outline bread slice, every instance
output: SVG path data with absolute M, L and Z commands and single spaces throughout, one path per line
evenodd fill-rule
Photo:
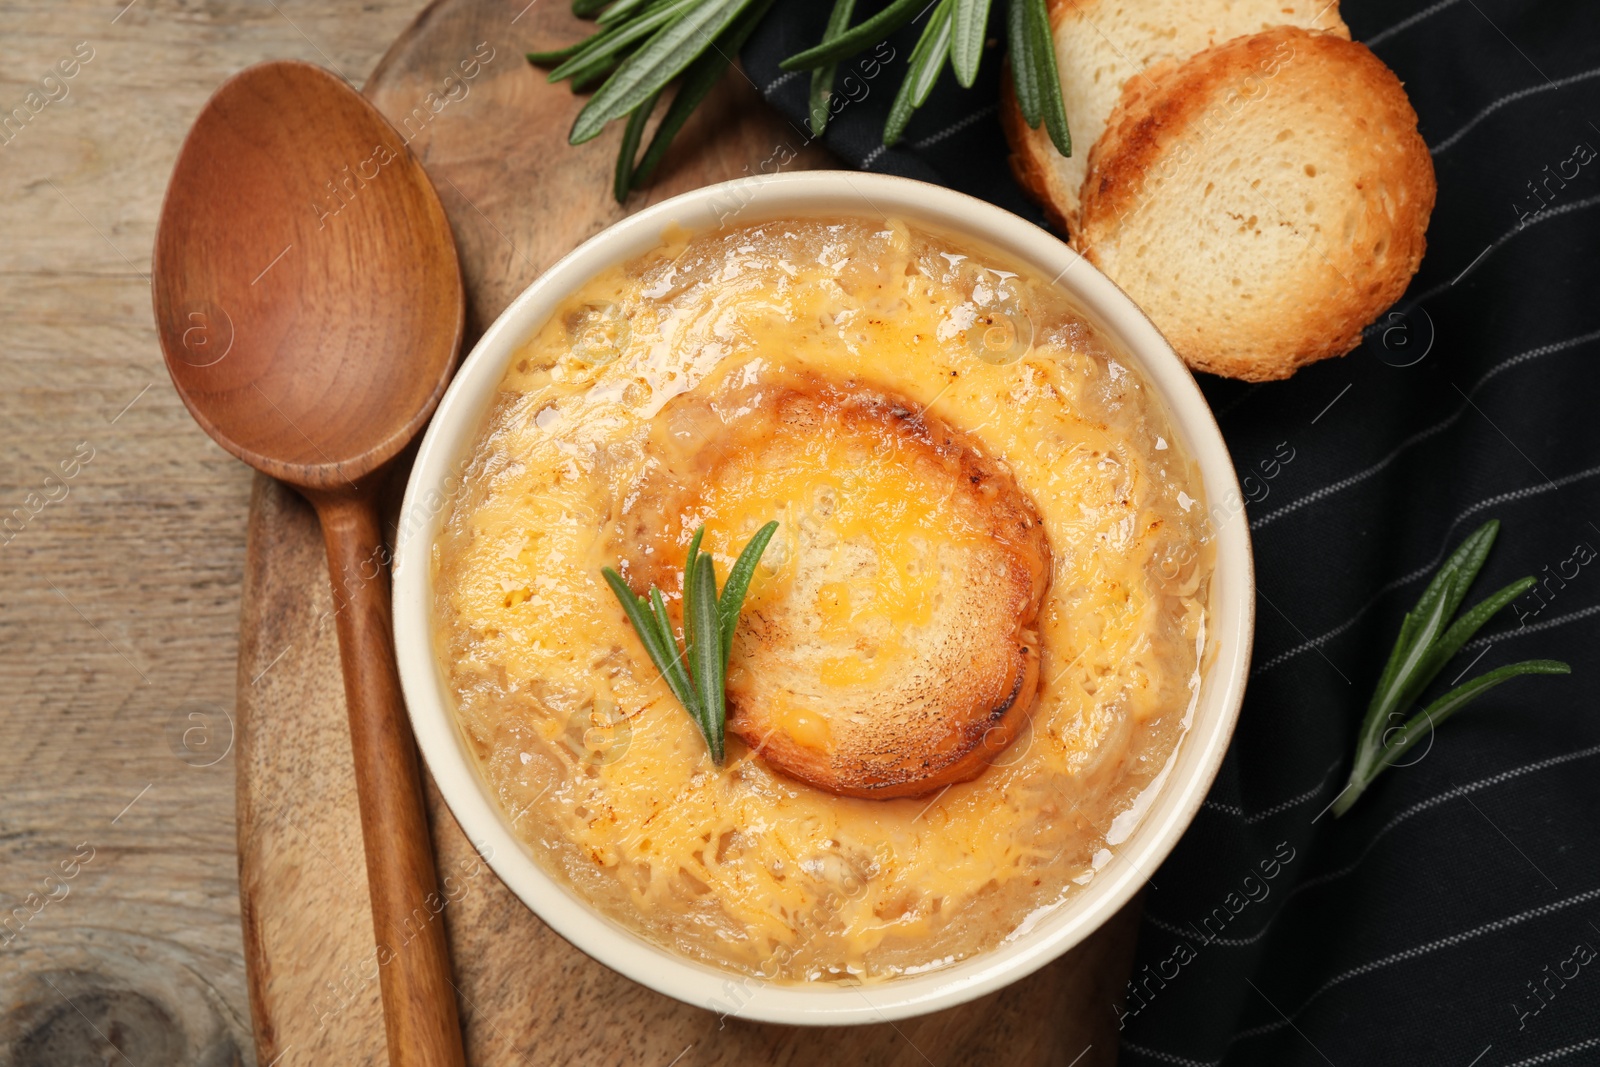
M 1401 82 L 1366 47 L 1334 35 L 1285 26 L 1219 45 L 1180 63 L 1158 67 L 1127 88 L 1105 133 L 1090 152 L 1076 241 L 1082 252 L 1139 303 L 1191 367 L 1247 380 L 1282 379 L 1312 360 L 1345 354 L 1359 343 L 1362 329 L 1401 296 L 1420 263 L 1436 189 L 1431 161 Z
M 1089 151 L 1099 139 L 1126 85 L 1157 64 L 1180 60 L 1234 38 L 1286 24 L 1350 35 L 1340 18 L 1337 0 L 1049 0 L 1048 6 L 1074 152 L 1070 158 L 1059 155 L 1044 128 L 1029 129 L 1009 94 L 1001 112 L 1013 152 L 1011 162 L 1020 182 L 1047 210 L 1061 229 L 1074 234 Z
M 1051 574 L 1050 546 L 1032 502 L 1002 462 L 982 454 L 964 434 L 902 397 L 856 383 L 837 385 L 799 376 L 781 385 L 767 380 L 754 403 L 718 404 L 737 415 L 703 436 L 704 447 L 683 466 L 692 480 L 663 467 L 659 484 L 680 486 L 658 522 L 663 540 L 639 557 L 650 580 L 674 593 L 687 535 L 703 520 L 709 542 L 727 537 L 728 551 L 761 522 L 777 516 L 781 525 L 763 560 L 776 571 L 757 578 L 735 633 L 727 682 L 728 728 L 776 770 L 834 794 L 870 798 L 914 797 L 978 775 L 1025 724 L 1038 688 L 1039 650 L 1035 623 Z M 691 417 L 675 411 L 673 421 L 688 426 Z

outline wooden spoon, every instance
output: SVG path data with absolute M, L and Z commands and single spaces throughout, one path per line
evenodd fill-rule
M 420 431 L 447 385 L 461 343 L 464 297 L 454 242 L 437 194 L 398 132 L 346 82 L 309 63 L 275 62 L 252 67 L 226 82 L 203 109 L 179 154 L 161 216 L 152 265 L 155 316 L 169 372 L 190 413 L 222 446 L 255 468 L 297 488 L 316 508 L 324 533 L 335 601 L 391 1065 L 459 1065 L 465 1063 L 415 745 L 402 704 L 392 644 L 390 589 L 376 494 L 385 465 Z

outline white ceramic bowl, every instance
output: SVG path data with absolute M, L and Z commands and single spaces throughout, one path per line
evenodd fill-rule
M 837 1025 L 895 1020 L 963 1003 L 1028 975 L 1076 945 L 1125 904 L 1167 855 L 1198 809 L 1224 756 L 1242 701 L 1252 640 L 1254 591 L 1248 531 L 1233 466 L 1215 421 L 1194 380 L 1155 327 L 1111 281 L 1048 232 L 1000 208 L 947 189 L 911 180 L 856 172 L 818 171 L 749 178 L 705 188 L 665 201 L 613 225 L 552 266 L 510 305 L 478 342 L 440 404 L 416 458 L 403 505 L 394 572 L 395 638 L 404 693 L 422 755 L 458 822 L 505 883 L 552 928 L 588 955 L 656 991 L 709 1010 L 784 1024 Z M 1021 935 L 964 962 L 928 974 L 865 986 L 785 985 L 744 978 L 687 959 L 622 928 L 542 871 L 489 792 L 464 742 L 432 645 L 430 556 L 445 504 L 511 357 L 565 298 L 596 273 L 658 247 L 665 227 L 675 224 L 693 231 L 780 217 L 821 214 L 902 217 L 980 240 L 1020 260 L 1065 290 L 1086 317 L 1131 360 L 1166 403 L 1173 428 L 1199 465 L 1216 535 L 1208 655 L 1191 725 L 1132 832 L 1117 847 L 1115 858 L 1064 906 Z

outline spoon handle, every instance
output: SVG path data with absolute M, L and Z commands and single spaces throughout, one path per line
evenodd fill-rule
M 373 496 L 363 492 L 315 499 L 325 539 L 334 598 L 376 941 L 390 1067 L 462 1067 L 465 1061 L 444 926 L 444 901 L 438 890 L 417 752 L 402 700 L 393 647 L 388 557 Z

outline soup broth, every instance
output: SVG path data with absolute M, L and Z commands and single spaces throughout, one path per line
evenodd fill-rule
M 1200 683 L 1212 555 L 1200 478 L 1143 378 L 1053 286 L 995 252 L 893 219 L 819 218 L 766 222 L 700 234 L 669 233 L 659 249 L 599 275 L 570 298 L 516 354 L 476 441 L 432 554 L 436 645 L 464 735 L 509 824 L 548 872 L 615 921 L 692 959 L 775 980 L 889 979 L 940 967 L 995 946 L 1058 906 L 1116 858 L 1185 732 Z M 752 584 L 745 610 L 829 587 L 798 572 L 802 531 L 896 543 L 904 560 L 933 559 L 953 530 L 949 507 L 892 467 L 856 462 L 823 433 L 776 468 L 697 494 L 694 513 L 677 516 L 650 487 L 694 480 L 697 457 L 762 396 L 797 377 L 880 394 L 937 416 L 1005 465 L 1038 514 L 1049 542 L 1050 582 L 1038 614 L 1038 693 L 1028 723 L 976 778 L 921 796 L 883 801 L 836 796 L 778 773 L 730 733 L 722 766 L 661 678 L 600 575 L 602 568 L 683 542 L 700 522 L 721 582 L 744 543 L 769 518 L 781 523 Z M 892 641 L 934 595 L 909 567 L 845 585 L 836 623 Z M 872 663 L 843 658 L 840 678 L 872 679 Z M 736 639 L 728 672 L 749 668 L 749 650 Z

